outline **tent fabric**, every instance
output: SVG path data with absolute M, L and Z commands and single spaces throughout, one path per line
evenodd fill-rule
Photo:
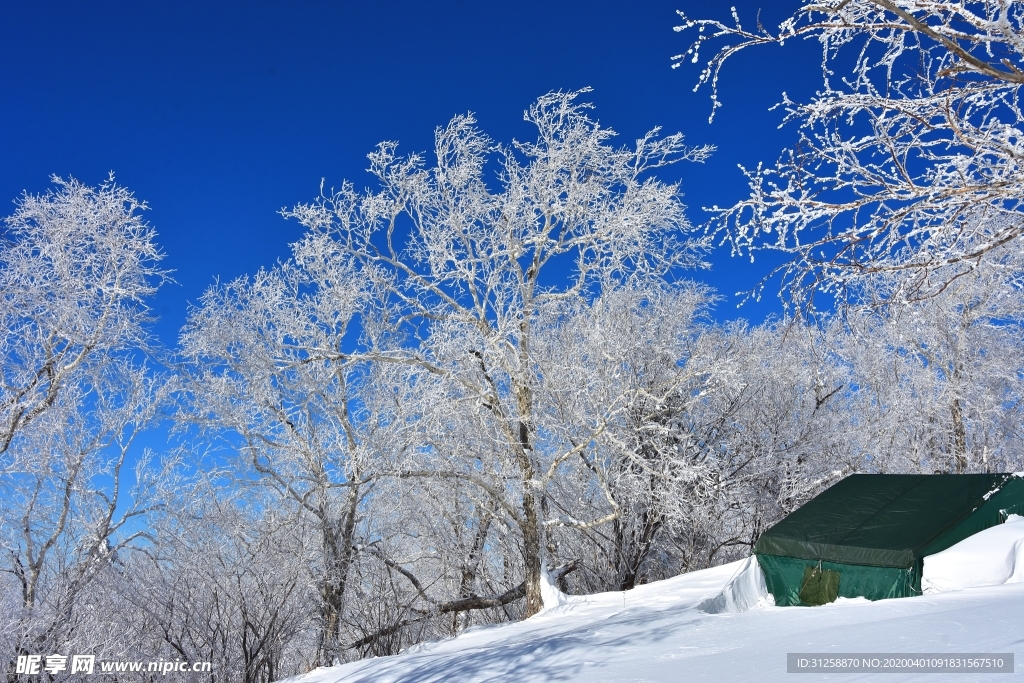
M 921 550 L 920 555 L 922 557 L 940 552 L 979 532 L 1005 522 L 1009 514 L 1016 514 L 1024 516 L 1024 476 L 1010 476 L 1002 486 L 967 516 L 941 533 Z
M 919 595 L 923 557 L 941 551 L 978 532 L 1004 522 L 1007 515 L 1024 513 L 1024 476 L 1003 474 L 938 475 L 914 475 L 856 474 L 838 482 L 762 534 L 753 549 L 764 572 L 767 586 L 778 605 L 809 604 L 799 598 L 807 567 L 817 567 L 838 573 L 838 597 L 866 597 L 872 600 Z
M 838 597 L 849 598 L 863 597 L 874 600 L 920 595 L 920 579 L 914 570 L 835 563 L 821 560 L 820 565 L 822 569 L 839 573 Z M 756 555 L 758 562 L 764 574 L 766 586 L 778 606 L 792 606 L 809 604 L 800 599 L 803 578 L 808 568 L 818 568 L 819 561 L 768 555 Z
M 1005 483 L 1010 474 L 937 475 L 884 475 L 854 474 L 840 481 L 785 518 L 762 535 L 754 547 L 754 553 L 873 566 L 911 568 L 927 546 L 945 531 L 961 522 L 987 500 L 985 496 Z

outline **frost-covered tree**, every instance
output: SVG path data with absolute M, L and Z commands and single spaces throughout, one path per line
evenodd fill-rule
M 698 62 L 706 41 L 725 41 L 703 70 L 698 85 L 710 83 L 715 109 L 720 71 L 732 55 L 746 47 L 804 39 L 818 40 L 822 46 L 823 85 L 807 104 L 783 98 L 786 120 L 799 125 L 799 141 L 772 166 L 748 170 L 751 195 L 728 208 L 714 208 L 714 225 L 739 254 L 771 249 L 791 256 L 780 269 L 784 290 L 798 304 L 806 304 L 816 288 L 842 298 L 859 295 L 864 281 L 879 276 L 902 276 L 890 292 L 893 301 L 915 301 L 935 295 L 972 270 L 1005 269 L 1005 253 L 1019 254 L 1024 225 L 1024 174 L 1020 165 L 1024 142 L 1020 89 L 1024 81 L 1024 5 L 1006 0 L 834 0 L 803 4 L 773 32 L 762 25 L 744 26 L 734 10 L 732 22 L 688 18 L 676 29 L 697 34 L 688 51 L 676 60 Z
M 123 362 L 116 377 L 105 377 L 90 393 L 82 392 L 82 385 L 62 391 L 60 401 L 39 417 L 11 443 L 17 462 L 0 477 L 0 533 L 2 590 L 17 596 L 17 607 L 7 613 L 5 654 L 53 652 L 73 645 L 123 653 L 124 638 L 107 639 L 107 633 L 89 631 L 97 599 L 95 582 L 132 549 L 151 543 L 146 518 L 167 504 L 167 494 L 177 484 L 173 464 L 148 452 L 136 453 L 134 443 L 140 433 L 153 424 L 165 404 L 168 385 L 143 369 Z M 108 364 L 104 371 L 109 375 L 113 368 Z M 68 398 L 79 399 L 67 406 Z
M 99 374 L 104 363 L 114 362 L 120 352 L 143 345 L 147 338 L 147 301 L 166 274 L 158 268 L 162 256 L 154 240 L 155 232 L 139 215 L 147 206 L 111 179 L 97 188 L 53 176 L 57 189 L 42 195 L 25 195 L 18 201 L 15 213 L 6 219 L 0 238 L 0 454 L 9 463 L 11 445 L 17 434 L 59 402 L 62 391 L 73 391 L 83 374 Z
M 225 446 L 236 455 L 234 487 L 255 483 L 275 493 L 279 503 L 294 511 L 297 527 L 311 522 L 320 535 L 319 551 L 307 565 L 319 592 L 320 633 L 317 662 L 328 665 L 342 654 L 342 622 L 351 563 L 360 537 L 357 527 L 360 506 L 372 488 L 378 455 L 386 452 L 387 439 L 379 435 L 391 424 L 386 396 L 381 400 L 364 362 L 351 356 L 347 335 L 359 335 L 352 321 L 373 294 L 368 282 L 360 281 L 329 239 L 311 235 L 294 246 L 294 258 L 274 268 L 209 289 L 191 313 L 180 338 L 189 398 L 180 420 L 199 426 L 201 438 Z
M 330 236 L 335 248 L 379 293 L 372 346 L 364 350 L 367 359 L 415 369 L 433 394 L 422 441 L 405 451 L 406 462 L 398 476 L 445 477 L 476 489 L 475 497 L 507 513 L 519 539 L 524 562 L 526 615 L 540 611 L 544 556 L 545 504 L 563 465 L 591 447 L 621 403 L 612 403 L 577 423 L 573 442 L 548 429 L 538 405 L 544 377 L 535 342 L 538 327 L 557 317 L 558 310 L 629 279 L 643 281 L 671 276 L 698 263 L 703 243 L 690 237 L 678 186 L 654 179 L 652 170 L 684 159 L 702 160 L 711 150 L 685 148 L 680 134 L 660 138 L 654 130 L 629 147 L 612 147 L 611 132 L 587 116 L 587 106 L 576 101 L 580 93 L 554 93 L 540 98 L 525 114 L 537 131 L 536 141 L 498 145 L 477 129 L 472 115 L 458 116 L 436 133 L 436 162 L 428 166 L 421 155 L 398 156 L 395 143 L 382 143 L 369 159 L 380 188 L 360 193 L 347 183 L 338 191 L 288 211 L 315 235 Z M 580 527 L 600 520 L 562 520 Z
M 699 319 L 711 301 L 705 288 L 692 286 L 668 291 L 625 289 L 612 292 L 595 302 L 593 315 L 563 322 L 555 340 L 581 362 L 567 364 L 566 378 L 585 389 L 569 395 L 576 403 L 603 402 L 608 395 L 627 398 L 626 407 L 596 443 L 596 455 L 587 465 L 598 470 L 614 505 L 581 478 L 551 500 L 569 508 L 569 516 L 593 518 L 613 513 L 611 522 L 574 534 L 557 534 L 561 553 L 585 559 L 573 582 L 578 591 L 628 589 L 638 584 L 717 564 L 745 553 L 764 529 L 836 479 L 863 467 L 847 447 L 848 367 L 829 346 L 833 343 L 818 329 L 790 321 L 751 327 L 745 324 L 717 325 Z M 577 407 L 562 413 L 567 416 L 584 412 Z
M 1005 281 L 1003 272 L 978 270 L 955 279 L 943 293 L 921 302 L 897 308 L 887 315 L 875 310 L 861 310 L 835 322 L 830 335 L 851 374 L 851 384 L 857 388 L 849 397 L 850 424 L 847 428 L 852 451 L 871 459 L 864 466 L 875 471 L 904 472 L 940 472 L 1017 471 L 1021 466 L 1024 453 L 1021 428 L 1024 350 L 1020 343 L 1024 301 L 1019 286 Z M 876 282 L 878 300 L 889 296 L 882 282 Z
M 174 487 L 173 463 L 137 449 L 137 436 L 159 420 L 174 385 L 146 364 L 146 301 L 164 275 L 157 267 L 160 257 L 151 228 L 137 214 L 145 206 L 111 180 L 97 188 L 53 178 L 59 189 L 41 196 L 26 195 L 18 201 L 16 213 L 7 219 L 0 249 L 0 362 L 3 368 L 0 395 L 0 583 L 5 609 L 3 656 L 27 652 L 53 652 L 72 645 L 110 652 L 123 652 L 124 635 L 99 627 L 94 608 L 106 577 L 125 552 L 148 542 L 146 515 L 165 504 L 167 487 Z
M 708 289 L 694 284 L 668 285 L 642 287 L 631 285 L 607 291 L 537 336 L 544 361 L 543 383 L 553 425 L 564 432 L 567 443 L 579 442 L 575 432 L 581 416 L 602 414 L 610 404 L 618 406 L 591 448 L 581 451 L 550 497 L 549 536 L 555 538 L 551 550 L 569 557 L 584 558 L 576 585 L 583 590 L 630 589 L 640 578 L 677 573 L 679 566 L 648 567 L 670 525 L 671 510 L 682 504 L 706 509 L 715 495 L 714 464 L 691 452 L 695 441 L 676 427 L 678 415 L 720 389 L 705 338 L 712 326 L 703 318 L 714 299 Z M 605 523 L 581 527 L 564 521 L 595 518 Z
M 107 617 L 129 633 L 135 658 L 212 662 L 213 680 L 235 683 L 266 683 L 305 672 L 317 665 L 317 586 L 309 580 L 308 563 L 318 548 L 318 531 L 308 519 L 297 518 L 267 491 L 237 486 L 229 490 L 216 484 L 221 471 L 204 472 L 176 493 L 175 505 L 149 522 L 155 542 L 143 552 L 133 553 L 118 565 L 117 580 L 108 587 L 108 602 L 119 610 Z
M 722 371 L 730 380 L 725 391 L 716 396 L 705 421 L 713 425 L 714 447 L 722 453 L 730 487 L 720 514 L 723 524 L 718 536 L 726 551 L 730 545 L 751 547 L 764 530 L 823 489 L 852 472 L 863 470 L 863 456 L 849 448 L 849 419 L 847 398 L 850 387 L 849 371 L 828 333 L 798 320 L 770 321 L 755 327 L 736 325 L 727 329 L 720 342 L 729 344 L 729 353 Z

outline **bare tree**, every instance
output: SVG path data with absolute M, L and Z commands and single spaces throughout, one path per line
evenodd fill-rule
M 1024 45 L 1021 40 L 1024 5 L 1006 0 L 840 0 L 802 5 L 773 32 L 761 25 L 744 28 L 734 10 L 732 23 L 685 17 L 679 31 L 700 31 L 688 51 L 675 60 L 697 62 L 705 41 L 720 39 L 728 42 L 708 61 L 698 84 L 711 83 L 713 108 L 718 106 L 717 87 L 722 67 L 735 52 L 751 46 L 814 38 L 822 45 L 823 86 L 806 105 L 783 98 L 786 120 L 799 124 L 799 141 L 773 166 L 746 171 L 752 194 L 729 208 L 714 208 L 713 224 L 739 254 L 767 249 L 789 254 L 792 260 L 780 267 L 784 290 L 796 304 L 808 304 L 815 288 L 843 298 L 858 295 L 864 280 L 880 275 L 902 273 L 899 285 L 890 291 L 894 301 L 912 301 L 934 296 L 974 269 L 1001 269 L 1007 253 L 1017 254 L 1024 227 L 1021 165 L 1024 115 L 1020 107 Z

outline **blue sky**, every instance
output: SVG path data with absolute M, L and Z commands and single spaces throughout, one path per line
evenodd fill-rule
M 499 141 L 531 136 L 521 113 L 534 98 L 550 90 L 592 86 L 597 118 L 630 141 L 655 125 L 684 132 L 691 144 L 715 144 L 720 149 L 708 164 L 675 167 L 664 177 L 680 177 L 694 224 L 706 219 L 700 207 L 727 204 L 743 196 L 745 183 L 735 164 L 770 162 L 796 137 L 793 128 L 777 130 L 780 113 L 767 111 L 784 90 L 797 97 L 810 93 L 820 81 L 816 44 L 794 44 L 740 54 L 723 72 L 723 108 L 710 126 L 708 91 L 692 92 L 699 67 L 670 69 L 672 55 L 686 50 L 689 40 L 673 31 L 679 8 L 694 16 L 728 17 L 729 3 L 679 0 L 638 0 L 634 2 L 479 2 L 448 0 L 441 2 L 41 2 L 0 4 L 0 202 L 45 190 L 53 172 L 97 185 L 110 170 L 153 209 L 148 213 L 178 284 L 164 287 L 155 303 L 160 337 L 171 346 L 188 307 L 217 276 L 225 280 L 284 259 L 301 229 L 277 215 L 280 208 L 313 198 L 323 177 L 329 186 L 350 178 L 358 187 L 370 183 L 365 156 L 380 139 L 399 140 L 404 151 L 429 150 L 434 129 L 456 113 L 475 111 L 481 127 Z M 714 253 L 712 272 L 694 274 L 728 296 L 717 311 L 721 319 L 741 316 L 757 322 L 780 307 L 773 298 L 736 310 L 734 291 L 751 287 L 765 272 L 767 260 L 731 259 L 725 250 Z M 752 25 L 760 5 L 764 23 L 775 26 L 797 3 L 739 2 L 740 17 Z

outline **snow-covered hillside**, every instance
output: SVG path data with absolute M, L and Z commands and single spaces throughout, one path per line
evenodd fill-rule
M 766 607 L 739 613 L 707 614 L 696 609 L 702 601 L 717 594 L 742 564 L 735 563 L 620 592 L 568 598 L 567 603 L 522 622 L 472 630 L 450 640 L 422 645 L 402 655 L 319 669 L 294 679 L 290 683 L 429 683 L 447 681 L 575 682 L 602 683 L 685 681 L 810 683 L 819 680 L 864 681 L 879 680 L 879 674 L 787 674 L 787 652 L 986 653 L 1024 652 L 1024 583 L 970 589 L 949 593 L 875 602 L 853 600 L 819 607 Z M 964 682 L 979 678 L 969 673 L 921 673 L 884 676 L 890 681 Z M 979 677 L 988 681 L 1015 679 L 1021 674 L 991 674 Z

